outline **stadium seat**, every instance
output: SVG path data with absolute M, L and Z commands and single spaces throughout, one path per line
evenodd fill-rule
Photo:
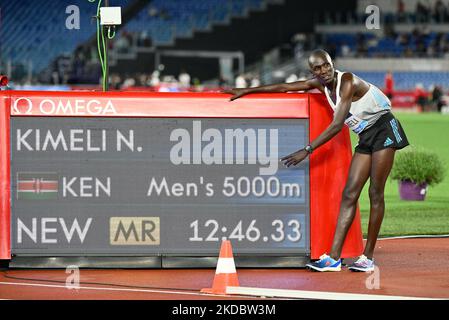
M 394 72 L 393 75 L 395 82 L 395 90 L 414 90 L 417 83 L 421 83 L 426 90 L 437 84 L 441 86 L 446 90 L 449 90 L 449 73 L 445 72 Z M 362 78 L 367 81 L 383 89 L 384 85 L 385 72 L 373 72 L 359 71 L 361 72 L 354 71 L 354 73 Z

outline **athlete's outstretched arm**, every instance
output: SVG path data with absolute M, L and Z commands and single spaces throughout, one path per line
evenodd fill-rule
M 232 101 L 250 93 L 282 93 L 292 91 L 305 91 L 310 90 L 315 88 L 323 90 L 321 83 L 315 78 L 314 78 L 303 81 L 299 81 L 291 83 L 284 83 L 262 86 L 251 88 L 247 88 L 241 89 L 235 88 L 228 90 L 224 90 L 223 93 L 228 93 L 234 95 L 229 99 Z
M 313 150 L 319 147 L 328 141 L 342 130 L 346 118 L 349 112 L 355 90 L 353 80 L 353 75 L 350 73 L 346 73 L 342 76 L 341 91 L 341 99 L 336 109 L 332 123 L 314 140 L 310 144 Z M 307 157 L 308 153 L 305 149 L 301 149 L 281 159 L 287 167 L 298 164 Z

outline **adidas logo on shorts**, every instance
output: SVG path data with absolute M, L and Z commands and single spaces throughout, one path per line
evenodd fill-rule
M 384 146 L 388 146 L 394 143 L 393 142 L 388 136 L 384 143 Z

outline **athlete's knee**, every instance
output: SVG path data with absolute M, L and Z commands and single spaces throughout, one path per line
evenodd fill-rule
M 338 224 L 339 222 L 340 226 L 344 226 L 347 227 L 351 225 L 354 219 L 356 211 L 354 210 L 347 210 L 340 214 L 340 215 L 338 219 Z
M 371 204 L 372 205 L 383 205 L 384 201 L 384 188 L 380 188 L 380 187 L 374 184 L 371 184 L 369 188 L 369 196 Z
M 346 187 L 343 191 L 342 198 L 342 202 L 348 204 L 354 204 L 357 202 L 359 195 L 359 191 L 352 188 L 350 188 Z

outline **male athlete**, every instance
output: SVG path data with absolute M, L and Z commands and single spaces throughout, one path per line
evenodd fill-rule
M 300 91 L 317 89 L 325 94 L 330 105 L 334 111 L 334 118 L 331 124 L 314 140 L 305 147 L 281 159 L 287 167 L 298 164 L 316 149 L 340 132 L 345 124 L 360 137 L 352 159 L 348 176 L 342 197 L 337 225 L 330 254 L 323 254 L 318 261 L 307 264 L 308 268 L 318 271 L 341 271 L 341 252 L 345 238 L 355 216 L 357 201 L 365 183 L 370 178 L 369 196 L 370 200 L 370 214 L 367 239 L 364 252 L 348 269 L 355 271 L 370 272 L 374 270 L 374 264 L 373 253 L 384 215 L 384 190 L 386 181 L 392 167 L 396 150 L 404 148 L 409 144 L 406 136 L 399 122 L 391 112 L 391 102 L 377 87 L 348 72 L 343 72 L 336 70 L 328 53 L 323 50 L 314 50 L 308 60 L 311 72 L 314 76 L 310 79 L 303 81 L 270 85 L 245 89 L 233 89 L 224 92 L 232 94 L 231 101 L 250 93 L 258 93 Z

